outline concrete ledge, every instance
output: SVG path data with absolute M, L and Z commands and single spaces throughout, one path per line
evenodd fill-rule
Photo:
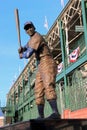
M 70 130 L 86 130 L 87 128 L 87 119 L 67 119 L 53 120 L 47 120 L 43 119 L 45 120 L 39 120 L 33 119 L 31 120 L 17 123 L 2 127 L 0 127 L 0 130 L 67 130 L 65 129 Z

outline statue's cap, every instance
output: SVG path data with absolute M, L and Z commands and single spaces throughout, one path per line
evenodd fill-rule
M 33 23 L 30 21 L 26 22 L 24 25 L 24 29 L 25 29 L 30 26 L 34 27 L 35 28 Z

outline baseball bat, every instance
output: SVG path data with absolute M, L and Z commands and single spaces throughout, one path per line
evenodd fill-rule
M 16 25 L 18 37 L 18 41 L 19 47 L 21 47 L 21 43 L 20 30 L 20 25 L 19 16 L 18 9 L 15 9 L 15 15 Z

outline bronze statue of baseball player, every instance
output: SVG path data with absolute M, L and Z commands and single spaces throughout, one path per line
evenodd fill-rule
M 26 32 L 30 37 L 29 41 L 28 42 L 24 47 L 20 47 L 18 50 L 20 58 L 20 59 L 25 58 L 29 58 L 34 52 L 36 57 L 36 58 L 38 62 L 38 70 L 36 76 L 34 91 L 35 93 L 35 98 L 38 110 L 39 116 L 39 118 L 44 118 L 44 105 L 45 101 L 44 96 L 45 96 L 50 105 L 52 109 L 52 113 L 48 118 L 56 119 L 60 119 L 60 115 L 57 106 L 57 101 L 56 103 L 57 96 L 55 90 L 55 83 L 57 71 L 57 66 L 53 58 L 49 48 L 45 40 L 42 35 L 37 32 L 34 25 L 31 21 L 24 23 L 24 29 Z

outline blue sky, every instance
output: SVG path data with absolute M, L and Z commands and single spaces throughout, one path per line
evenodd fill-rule
M 1 106 L 5 106 L 6 102 L 6 96 L 12 86 L 14 80 L 16 80 L 16 79 L 21 72 L 27 62 L 27 60 L 21 60 L 19 59 L 18 50 L 18 40 L 16 27 L 14 10 L 15 10 L 17 7 L 19 11 L 20 25 L 21 37 L 21 41 L 22 45 L 25 45 L 27 42 L 29 38 L 29 35 L 28 37 L 23 29 L 24 23 L 29 20 L 33 22 L 36 27 L 36 30 L 42 34 L 46 34 L 47 33 L 47 29 L 44 27 L 45 17 L 46 15 L 48 23 L 48 27 L 50 28 L 62 10 L 63 8 L 61 5 L 61 0 L 22 0 L 23 1 L 17 0 L 0 0 L 0 40 L 0 98 Z M 64 0 L 64 5 L 66 5 L 66 3 L 70 0 Z M 20 68 L 20 73 L 19 71 Z

